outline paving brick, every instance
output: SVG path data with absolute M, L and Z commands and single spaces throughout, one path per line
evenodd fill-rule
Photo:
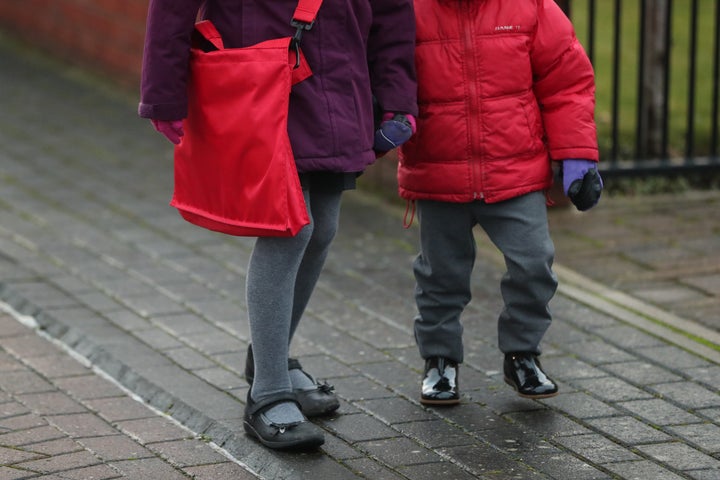
M 425 409 L 402 398 L 392 398 L 388 399 L 380 399 L 364 401 L 360 401 L 355 404 L 370 412 L 375 416 L 385 422 L 391 424 L 402 422 L 426 420 L 434 419 L 434 415 Z
M 48 421 L 62 431 L 74 438 L 92 437 L 106 435 L 112 435 L 118 433 L 115 429 L 105 421 L 98 417 L 90 413 L 80 413 L 78 414 L 69 414 L 55 415 L 46 418 Z
M 661 466 L 645 460 L 630 462 L 622 462 L 614 464 L 605 465 L 605 468 L 616 474 L 620 478 L 636 479 L 671 480 L 679 480 L 684 478 Z
M 115 435 L 98 436 L 83 438 L 77 440 L 82 446 L 106 462 L 125 460 L 132 460 L 142 458 L 151 458 L 156 456 L 152 452 L 132 439 L 122 435 L 114 434 Z
M 350 401 L 368 400 L 382 398 L 390 398 L 396 396 L 389 390 L 381 385 L 361 376 L 335 378 L 333 382 L 336 388 L 337 394 L 344 399 Z
M 571 382 L 579 389 L 585 390 L 595 395 L 608 402 L 616 402 L 647 398 L 652 397 L 652 394 L 644 391 L 620 379 L 612 377 L 605 377 L 605 378 L 585 380 L 578 380 Z
M 144 444 L 155 442 L 160 442 L 185 439 L 189 438 L 193 435 L 165 418 L 157 417 L 143 419 L 120 421 L 117 424 L 118 428 L 138 439 Z
M 44 455 L 29 451 L 25 451 L 13 448 L 8 448 L 0 446 L 0 465 L 12 465 L 44 457 Z
M 635 351 L 642 348 L 665 346 L 664 342 L 656 337 L 650 335 L 628 325 L 615 325 L 610 327 L 595 329 L 593 332 L 619 347 Z
M 193 374 L 222 390 L 229 390 L 244 387 L 247 385 L 246 380 L 242 377 L 221 367 L 215 367 L 211 368 L 194 369 Z
M 17 446 L 21 446 L 53 440 L 65 437 L 65 435 L 54 427 L 42 421 L 38 426 L 25 429 L 8 430 L 8 433 L 0 434 L 0 445 Z
M 47 425 L 47 423 L 41 418 L 33 414 L 26 414 L 6 418 L 0 420 L 0 432 L 3 428 L 7 431 L 12 431 L 27 430 Z
M 37 372 L 48 379 L 71 376 L 86 375 L 89 373 L 89 369 L 73 358 L 69 357 L 64 354 L 51 355 L 39 357 L 32 357 L 28 358 L 24 357 L 25 362 Z
M 587 459 L 596 464 L 602 464 L 613 463 L 623 461 L 635 461 L 641 459 L 637 455 L 617 444 L 598 434 L 586 434 L 566 437 L 559 437 L 554 440 L 559 444 L 583 458 Z
M 475 444 L 478 440 L 466 432 L 461 428 L 456 427 L 443 420 L 433 420 L 429 421 L 423 421 L 395 424 L 394 427 L 407 436 L 414 439 L 431 448 L 466 445 Z
M 706 367 L 711 365 L 708 361 L 699 356 L 693 354 L 676 347 L 668 345 L 663 345 L 659 346 L 646 348 L 638 348 L 635 352 L 657 363 L 661 363 L 666 365 L 670 365 L 679 372 L 689 368 Z
M 641 386 L 680 381 L 684 378 L 665 368 L 642 361 L 630 362 L 607 365 L 603 366 L 603 369 L 636 385 Z
M 508 455 L 504 455 L 498 452 L 493 446 L 482 443 L 478 443 L 474 445 L 441 448 L 440 452 L 455 459 L 462 465 L 468 469 L 476 478 L 498 478 L 502 479 L 521 478 L 531 480 L 542 478 L 542 474 L 534 472 L 532 469 Z
M 371 478 L 374 480 L 401 480 L 403 477 L 373 460 L 366 458 L 359 459 L 353 459 L 346 462 L 350 469 L 358 474 L 353 478 Z
M 588 342 L 572 343 L 565 346 L 567 350 L 576 355 L 581 359 L 595 366 L 599 365 L 633 361 L 638 358 L 626 352 L 603 341 L 595 340 Z
M 177 479 L 187 480 L 187 475 L 171 466 L 159 459 L 155 458 L 141 458 L 143 459 L 121 461 L 111 463 L 110 466 L 120 471 L 125 476 L 129 478 L 149 478 L 168 480 L 179 480 Z
M 41 415 L 58 415 L 76 413 L 83 413 L 87 411 L 82 405 L 64 393 L 55 391 L 57 392 L 49 392 L 26 394 L 21 394 L 16 397 L 36 414 Z
M 666 401 L 659 399 L 649 399 L 618 403 L 619 406 L 646 420 L 651 424 L 660 426 L 689 424 L 702 422 L 702 419 Z
M 683 440 L 709 454 L 715 454 L 720 453 L 720 428 L 716 425 L 704 423 L 705 424 L 681 425 L 670 427 L 667 429 Z
M 574 480 L 610 480 L 612 477 L 568 452 L 552 449 L 545 452 L 529 452 L 524 455 L 522 459 L 524 463 L 538 471 L 548 474 L 555 478 L 566 478 Z
M 259 478 L 241 466 L 233 462 L 226 462 L 207 465 L 193 466 L 182 469 L 196 480 L 253 480 Z
M 0 466 L 0 477 L 4 480 L 18 480 L 28 478 L 28 471 L 9 467 L 5 466 Z
M 42 442 L 29 444 L 23 447 L 24 450 L 50 456 L 55 455 L 77 452 L 83 450 L 83 446 L 71 439 L 66 437 Z
M 551 438 L 557 436 L 563 436 L 576 435 L 586 433 L 590 433 L 587 427 L 580 423 L 570 418 L 565 414 L 552 410 L 544 410 L 542 411 L 519 412 L 507 414 L 506 417 L 514 423 L 530 429 L 539 434 L 547 438 Z
M 540 402 L 578 419 L 583 419 L 618 415 L 618 410 L 610 405 L 591 396 L 583 392 L 561 394 L 553 398 L 543 400 Z
M 720 407 L 720 395 L 694 383 L 688 382 L 676 382 L 674 383 L 662 384 L 651 387 L 661 395 L 673 401 L 682 407 L 693 409 Z
M 183 368 L 189 370 L 193 370 L 213 367 L 217 365 L 214 361 L 194 349 L 187 347 L 181 347 L 167 350 L 163 353 L 169 358 Z
M 86 406 L 97 413 L 108 422 L 115 422 L 123 420 L 131 420 L 151 417 L 155 415 L 147 406 L 134 399 L 127 397 L 112 397 L 85 401 Z
M 606 376 L 604 371 L 588 363 L 569 356 L 554 356 L 547 358 L 543 357 L 543 367 L 547 370 L 548 374 L 554 378 L 561 379 L 564 381 L 575 379 L 594 378 Z
M 438 479 L 469 480 L 477 477 L 474 476 L 455 465 L 449 462 L 439 462 L 426 464 L 403 466 L 397 469 L 399 473 L 412 480 L 434 480 Z
M 56 379 L 54 383 L 61 389 L 67 392 L 74 397 L 85 400 L 125 396 L 124 392 L 114 385 L 103 379 L 94 375 L 84 375 L 86 376 L 71 377 Z
M 106 465 L 96 465 L 94 466 L 64 471 L 57 477 L 70 480 L 86 480 L 90 479 L 95 480 L 107 480 L 120 478 L 120 473 L 116 470 Z
M 636 447 L 640 452 L 674 469 L 685 471 L 689 470 L 712 469 L 720 472 L 720 461 L 689 446 L 678 442 L 652 445 L 643 445 Z
M 46 473 L 53 473 L 96 465 L 100 464 L 100 460 L 85 450 L 81 451 L 54 456 L 42 459 L 29 461 L 18 464 L 19 467 L 26 468 L 30 470 Z
M 149 445 L 150 449 L 168 460 L 177 467 L 186 467 L 209 464 L 220 463 L 227 461 L 227 458 L 211 448 L 208 444 L 196 439 L 186 439 L 177 441 L 153 443 Z
M 657 443 L 670 441 L 671 437 L 655 428 L 629 416 L 620 416 L 618 417 L 612 417 L 586 420 L 588 424 L 605 435 L 627 445 L 635 445 L 645 443 Z
M 356 447 L 368 453 L 382 462 L 392 467 L 396 467 L 404 465 L 422 464 L 441 461 L 441 457 L 436 453 L 407 438 L 401 437 L 357 443 Z
M 11 400 L 5 403 L 0 404 L 0 419 L 3 419 L 17 416 L 31 413 L 27 406 L 15 401 Z
M 334 418 L 319 420 L 322 425 L 341 438 L 350 443 L 391 438 L 399 436 L 399 432 L 388 427 L 378 420 L 364 414 L 355 414 L 353 415 L 345 415 Z

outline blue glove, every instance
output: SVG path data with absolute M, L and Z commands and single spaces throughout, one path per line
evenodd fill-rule
M 375 132 L 373 149 L 377 152 L 386 152 L 398 147 L 409 139 L 415 131 L 415 118 L 411 115 L 407 115 L 390 113 L 386 113 L 383 117 L 383 121 Z
M 581 159 L 567 159 L 562 162 L 562 170 L 563 188 L 565 193 L 580 212 L 588 210 L 597 204 L 600 198 L 603 187 L 602 179 L 597 169 L 597 162 Z

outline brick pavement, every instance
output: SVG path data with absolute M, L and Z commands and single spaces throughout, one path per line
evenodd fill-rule
M 167 204 L 172 189 L 170 146 L 134 115 L 134 100 L 74 71 L 0 47 L 0 91 L 4 92 L 0 126 L 0 299 L 35 321 L 44 334 L 70 348 L 148 404 L 220 446 L 263 478 L 486 479 L 708 479 L 720 477 L 720 360 L 716 349 L 653 319 L 675 315 L 589 279 L 559 264 L 562 287 L 552 306 L 556 318 L 545 343 L 544 365 L 561 384 L 562 395 L 543 401 L 520 400 L 502 381 L 494 320 L 499 309 L 498 283 L 502 272 L 486 240 L 479 234 L 480 252 L 473 281 L 473 300 L 464 317 L 466 358 L 461 374 L 463 403 L 451 409 L 424 408 L 417 402 L 421 364 L 412 337 L 412 261 L 417 249 L 417 230 L 403 230 L 399 210 L 360 192 L 347 194 L 340 231 L 321 281 L 298 332 L 293 352 L 311 372 L 334 383 L 343 403 L 337 415 L 316 422 L 327 431 L 327 443 L 319 453 L 299 455 L 268 451 L 244 435 L 240 422 L 247 387 L 242 376 L 248 333 L 245 319 L 244 272 L 253 241 L 206 232 L 183 222 Z M 122 419 L 145 433 L 146 446 L 169 440 L 153 421 Z M 48 347 L 30 341 L 18 351 L 30 357 Z M 88 390 L 70 377 L 59 384 L 58 389 Z M 105 428 L 117 429 L 121 420 L 100 417 Z M 559 231 L 555 241 L 562 247 L 565 233 Z M 124 406 L 109 409 L 120 416 Z
M 171 419 L 156 412 L 78 359 L 5 311 L 0 310 L 0 479 L 76 479 L 81 480 L 128 479 L 252 479 L 257 477 L 200 438 Z

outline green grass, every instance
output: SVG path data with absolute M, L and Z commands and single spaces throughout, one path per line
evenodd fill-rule
M 621 49 L 619 77 L 619 88 L 618 153 L 620 158 L 630 158 L 634 155 L 636 134 L 640 20 L 640 0 L 623 0 L 620 13 L 621 17 L 620 37 Z M 671 156 L 683 156 L 686 148 L 688 97 L 689 87 L 691 0 L 674 0 L 672 9 L 672 34 L 669 115 L 669 149 Z M 699 14 L 697 32 L 695 111 L 694 120 L 694 153 L 700 156 L 709 154 L 712 122 L 712 97 L 715 80 L 713 76 L 713 47 L 716 0 L 698 0 Z M 594 68 L 596 73 L 597 93 L 596 119 L 601 150 L 604 157 L 609 155 L 611 145 L 614 36 L 615 2 L 611 0 L 596 0 Z M 571 0 L 571 16 L 581 43 L 588 49 L 588 0 Z

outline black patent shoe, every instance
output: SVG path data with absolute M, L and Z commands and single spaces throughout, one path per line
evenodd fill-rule
M 272 395 L 255 403 L 248 392 L 243 424 L 245 432 L 258 440 L 264 445 L 272 449 L 307 450 L 315 449 L 325 443 L 324 435 L 320 429 L 306 419 L 302 421 L 284 424 L 277 424 L 270 421 L 265 415 L 267 411 L 277 404 L 288 402 L 297 402 L 294 393 L 288 392 Z
M 520 397 L 535 399 L 549 398 L 558 395 L 558 386 L 544 372 L 536 355 L 529 352 L 519 352 L 505 354 L 504 367 L 504 378 L 505 382 L 514 388 Z
M 313 382 L 314 387 L 309 389 L 294 389 L 293 392 L 296 396 L 302 412 L 306 417 L 315 417 L 330 414 L 339 408 L 340 404 L 338 399 L 334 392 L 334 387 L 326 382 L 321 383 L 316 381 L 312 376 L 303 370 L 299 360 L 292 358 L 288 358 L 288 370 L 298 369 Z M 251 344 L 248 347 L 245 369 L 245 376 L 248 383 L 252 386 L 254 375 L 254 361 Z
M 431 357 L 426 360 L 420 402 L 425 405 L 454 405 L 460 402 L 458 386 L 458 364 L 448 359 L 441 357 Z

